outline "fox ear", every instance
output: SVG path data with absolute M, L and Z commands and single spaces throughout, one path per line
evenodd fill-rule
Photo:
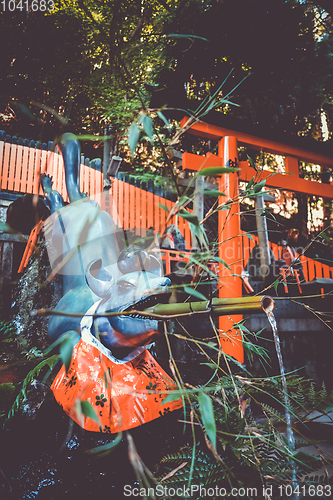
M 125 249 L 120 253 L 117 264 L 118 264 L 118 268 L 122 274 L 125 274 L 133 272 L 149 272 L 154 274 L 158 276 L 162 276 L 163 271 L 161 265 L 159 261 L 154 255 L 150 254 L 145 250 L 137 246 L 133 245 Z
M 102 260 L 98 259 L 89 263 L 86 269 L 85 275 L 87 284 L 92 291 L 96 295 L 102 298 L 111 297 L 111 290 L 114 283 L 114 280 L 111 274 L 102 267 Z
M 118 258 L 117 264 L 119 271 L 123 274 L 134 272 L 138 272 L 143 271 L 145 266 L 148 259 L 148 255 L 146 251 L 139 247 L 135 245 L 126 248 L 122 250 Z
M 146 267 L 146 270 L 155 275 L 160 277 L 163 276 L 163 269 L 161 265 L 161 263 L 159 259 L 153 255 L 150 254 L 148 263 Z

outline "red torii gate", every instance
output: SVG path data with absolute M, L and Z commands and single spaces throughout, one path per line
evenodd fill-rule
M 209 167 L 231 166 L 237 164 L 239 172 L 220 175 L 218 183 L 219 190 L 225 193 L 225 197 L 219 199 L 220 205 L 237 196 L 239 181 L 249 181 L 255 174 L 247 161 L 238 162 L 238 146 L 249 146 L 253 149 L 285 156 L 285 172 L 292 175 L 279 174 L 271 175 L 270 170 L 262 171 L 260 180 L 265 180 L 268 187 L 303 193 L 333 199 L 333 185 L 299 178 L 299 161 L 318 164 L 322 167 L 333 169 L 333 159 L 327 156 L 250 135 L 203 122 L 197 122 L 192 125 L 188 132 L 206 138 L 218 141 L 218 156 L 208 153 L 205 157 L 185 152 L 182 157 L 182 168 L 196 171 Z M 242 258 L 242 240 L 240 236 L 240 209 L 239 204 L 233 203 L 229 210 L 221 210 L 218 214 L 218 225 L 219 255 L 228 265 L 230 269 L 219 263 L 219 298 L 242 297 L 242 280 L 239 276 L 243 267 Z M 239 330 L 233 328 L 234 323 L 241 320 L 242 316 L 237 315 L 233 317 L 221 316 L 219 320 L 219 327 L 222 333 L 220 338 L 223 351 L 243 364 L 244 356 L 241 334 Z M 185 127 L 194 119 L 186 117 L 181 122 L 181 127 Z

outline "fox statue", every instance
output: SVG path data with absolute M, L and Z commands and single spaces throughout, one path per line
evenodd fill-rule
M 67 133 L 61 136 L 58 146 L 64 158 L 66 188 L 70 203 L 65 205 L 60 194 L 52 188 L 52 179 L 45 175 L 42 180 L 42 186 L 51 210 L 51 216 L 45 223 L 45 233 L 52 269 L 63 276 L 63 295 L 56 307 L 57 315 L 52 315 L 49 321 L 48 330 L 50 341 L 54 342 L 67 332 L 76 331 L 80 333 L 79 340 L 73 349 L 69 368 L 62 367 L 56 376 L 51 388 L 57 401 L 69 416 L 86 430 L 106 432 L 118 432 L 138 426 L 182 406 L 181 400 L 163 404 L 168 392 L 176 388 L 174 381 L 166 374 L 149 352 L 149 348 L 160 329 L 159 320 L 139 312 L 159 302 L 168 301 L 170 280 L 163 276 L 163 268 L 156 252 L 150 252 L 138 246 L 127 246 L 121 228 L 117 228 L 111 216 L 100 208 L 99 203 L 81 194 L 79 186 L 80 148 L 75 135 Z M 78 410 L 78 401 L 88 401 L 95 411 L 96 418 L 88 417 Z

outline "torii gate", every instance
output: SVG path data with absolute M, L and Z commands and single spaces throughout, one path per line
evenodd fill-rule
M 270 171 L 264 170 L 261 175 L 261 180 L 266 180 L 266 185 L 270 187 L 333 199 L 333 183 L 326 184 L 316 181 L 306 180 L 299 177 L 299 160 L 320 165 L 322 169 L 333 169 L 333 159 L 327 156 L 315 153 L 291 146 L 260 138 L 200 121 L 192 125 L 188 132 L 206 138 L 218 141 L 218 155 L 209 154 L 202 156 L 189 153 L 184 153 L 182 157 L 182 168 L 197 171 L 207 167 L 238 166 L 239 172 L 220 175 L 218 183 L 219 191 L 224 192 L 226 196 L 219 199 L 219 206 L 238 195 L 239 181 L 248 181 L 253 177 L 254 173 L 248 161 L 238 161 L 238 145 L 249 146 L 253 149 L 285 156 L 285 172 L 293 175 L 276 174 L 272 176 Z M 218 239 L 220 243 L 218 254 L 228 265 L 229 269 L 220 263 L 219 268 L 219 298 L 242 297 L 242 281 L 240 276 L 243 269 L 242 254 L 242 243 L 240 227 L 240 208 L 238 203 L 232 203 L 229 210 L 220 210 L 218 214 Z M 225 353 L 232 356 L 242 363 L 244 362 L 244 354 L 241 335 L 239 330 L 233 328 L 233 324 L 241 320 L 242 316 L 238 315 L 233 317 L 221 316 L 219 320 L 221 347 Z M 193 119 L 186 117 L 181 121 L 181 126 L 185 127 Z

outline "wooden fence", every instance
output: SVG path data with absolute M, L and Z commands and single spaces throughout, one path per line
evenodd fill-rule
M 165 198 L 166 194 L 151 183 L 135 185 L 136 180 L 122 174 L 119 179 L 112 179 L 112 186 L 108 192 L 103 192 L 101 167 L 97 161 L 91 162 L 87 159 L 81 164 L 80 177 L 80 189 L 88 195 L 98 200 L 104 210 L 110 213 L 116 224 L 126 230 L 132 230 L 136 235 L 144 237 L 150 228 L 162 233 L 169 224 L 176 224 L 185 238 L 186 249 L 190 250 L 192 246 L 192 240 L 190 228 L 188 222 L 181 217 L 174 217 L 167 222 L 168 213 L 173 202 Z M 29 193 L 43 195 L 39 182 L 40 173 L 46 173 L 53 177 L 53 187 L 63 195 L 65 201 L 69 201 L 67 195 L 65 184 L 63 160 L 60 154 L 51 150 L 52 142 L 41 144 L 26 140 L 6 137 L 0 132 L 0 156 L 0 186 L 1 190 L 22 194 Z M 316 277 L 332 278 L 332 267 L 300 255 L 306 280 L 310 281 Z M 253 241 L 242 234 L 242 258 L 244 268 L 257 241 L 254 236 Z M 282 248 L 275 244 L 270 244 L 276 259 L 280 258 Z
M 64 178 L 63 161 L 62 156 L 57 150 L 53 152 L 54 146 L 52 141 L 45 143 L 37 142 L 26 139 L 8 136 L 0 129 L 0 188 L 11 192 L 42 194 L 39 184 L 38 173 L 47 173 L 54 176 L 54 188 L 64 195 L 67 202 Z M 102 171 L 101 159 L 90 160 L 81 153 L 81 166 L 80 173 L 81 179 L 80 186 L 89 196 L 101 189 L 100 178 L 100 174 Z M 174 199 L 172 193 L 159 186 L 156 186 L 152 180 L 144 181 L 137 177 L 130 176 L 125 173 L 119 172 L 119 179 L 134 185 L 137 187 L 167 199 Z
M 326 278 L 333 279 L 333 268 L 328 265 L 322 263 L 307 257 L 301 254 L 297 254 L 297 256 L 301 262 L 305 279 L 307 281 L 311 281 L 317 278 Z M 243 256 L 244 268 L 247 263 L 254 246 L 258 244 L 258 238 L 253 235 L 253 241 L 247 237 L 245 233 L 242 236 L 243 243 L 242 247 L 243 249 Z M 276 260 L 280 260 L 282 257 L 282 247 L 274 243 L 269 243 L 270 247 L 273 253 Z
M 92 167 L 90 162 L 89 166 L 82 163 L 80 167 L 80 190 L 100 202 L 102 208 L 109 212 L 114 219 L 116 224 L 126 230 L 133 230 L 137 235 L 145 236 L 148 229 L 152 228 L 162 234 L 167 225 L 176 223 L 185 238 L 186 248 L 190 249 L 192 245 L 191 233 L 188 222 L 180 217 L 167 221 L 168 212 L 164 209 L 170 210 L 172 202 L 164 197 L 166 192 L 150 183 L 142 183 L 147 190 L 141 188 L 134 185 L 135 179 L 120 173 L 121 178 L 112 180 L 112 186 L 107 194 L 103 189 L 103 180 L 101 170 L 98 171 L 98 164 Z M 20 144 L 0 141 L 0 188 L 5 191 L 17 193 L 32 193 L 43 197 L 43 192 L 40 185 L 40 175 L 45 173 L 53 177 L 53 188 L 63 195 L 64 201 L 69 201 L 65 185 L 64 167 L 62 155 L 47 149 L 52 145 L 44 143 L 38 147 L 25 146 L 23 139 Z
M 112 185 L 109 191 L 100 204 L 103 209 L 110 213 L 116 224 L 126 230 L 130 230 L 134 231 L 136 235 L 145 237 L 149 228 L 162 235 L 167 226 L 175 223 L 185 238 L 185 245 L 187 249 L 191 249 L 192 245 L 192 240 L 190 228 L 188 222 L 181 217 L 174 217 L 168 221 L 167 220 L 173 202 L 164 198 L 158 194 L 151 193 L 119 179 L 112 179 Z
M 63 160 L 61 155 L 55 152 L 46 149 L 46 144 L 40 145 L 43 147 L 34 147 L 18 144 L 0 141 L 0 188 L 6 191 L 23 194 L 28 193 L 43 195 L 39 180 L 41 174 L 45 173 L 51 175 L 54 181 L 53 188 L 60 192 L 63 196 L 65 201 L 69 201 L 67 195 L 65 184 Z M 102 184 L 101 173 L 87 165 L 81 163 L 81 169 L 80 188 L 89 195 L 102 190 Z

